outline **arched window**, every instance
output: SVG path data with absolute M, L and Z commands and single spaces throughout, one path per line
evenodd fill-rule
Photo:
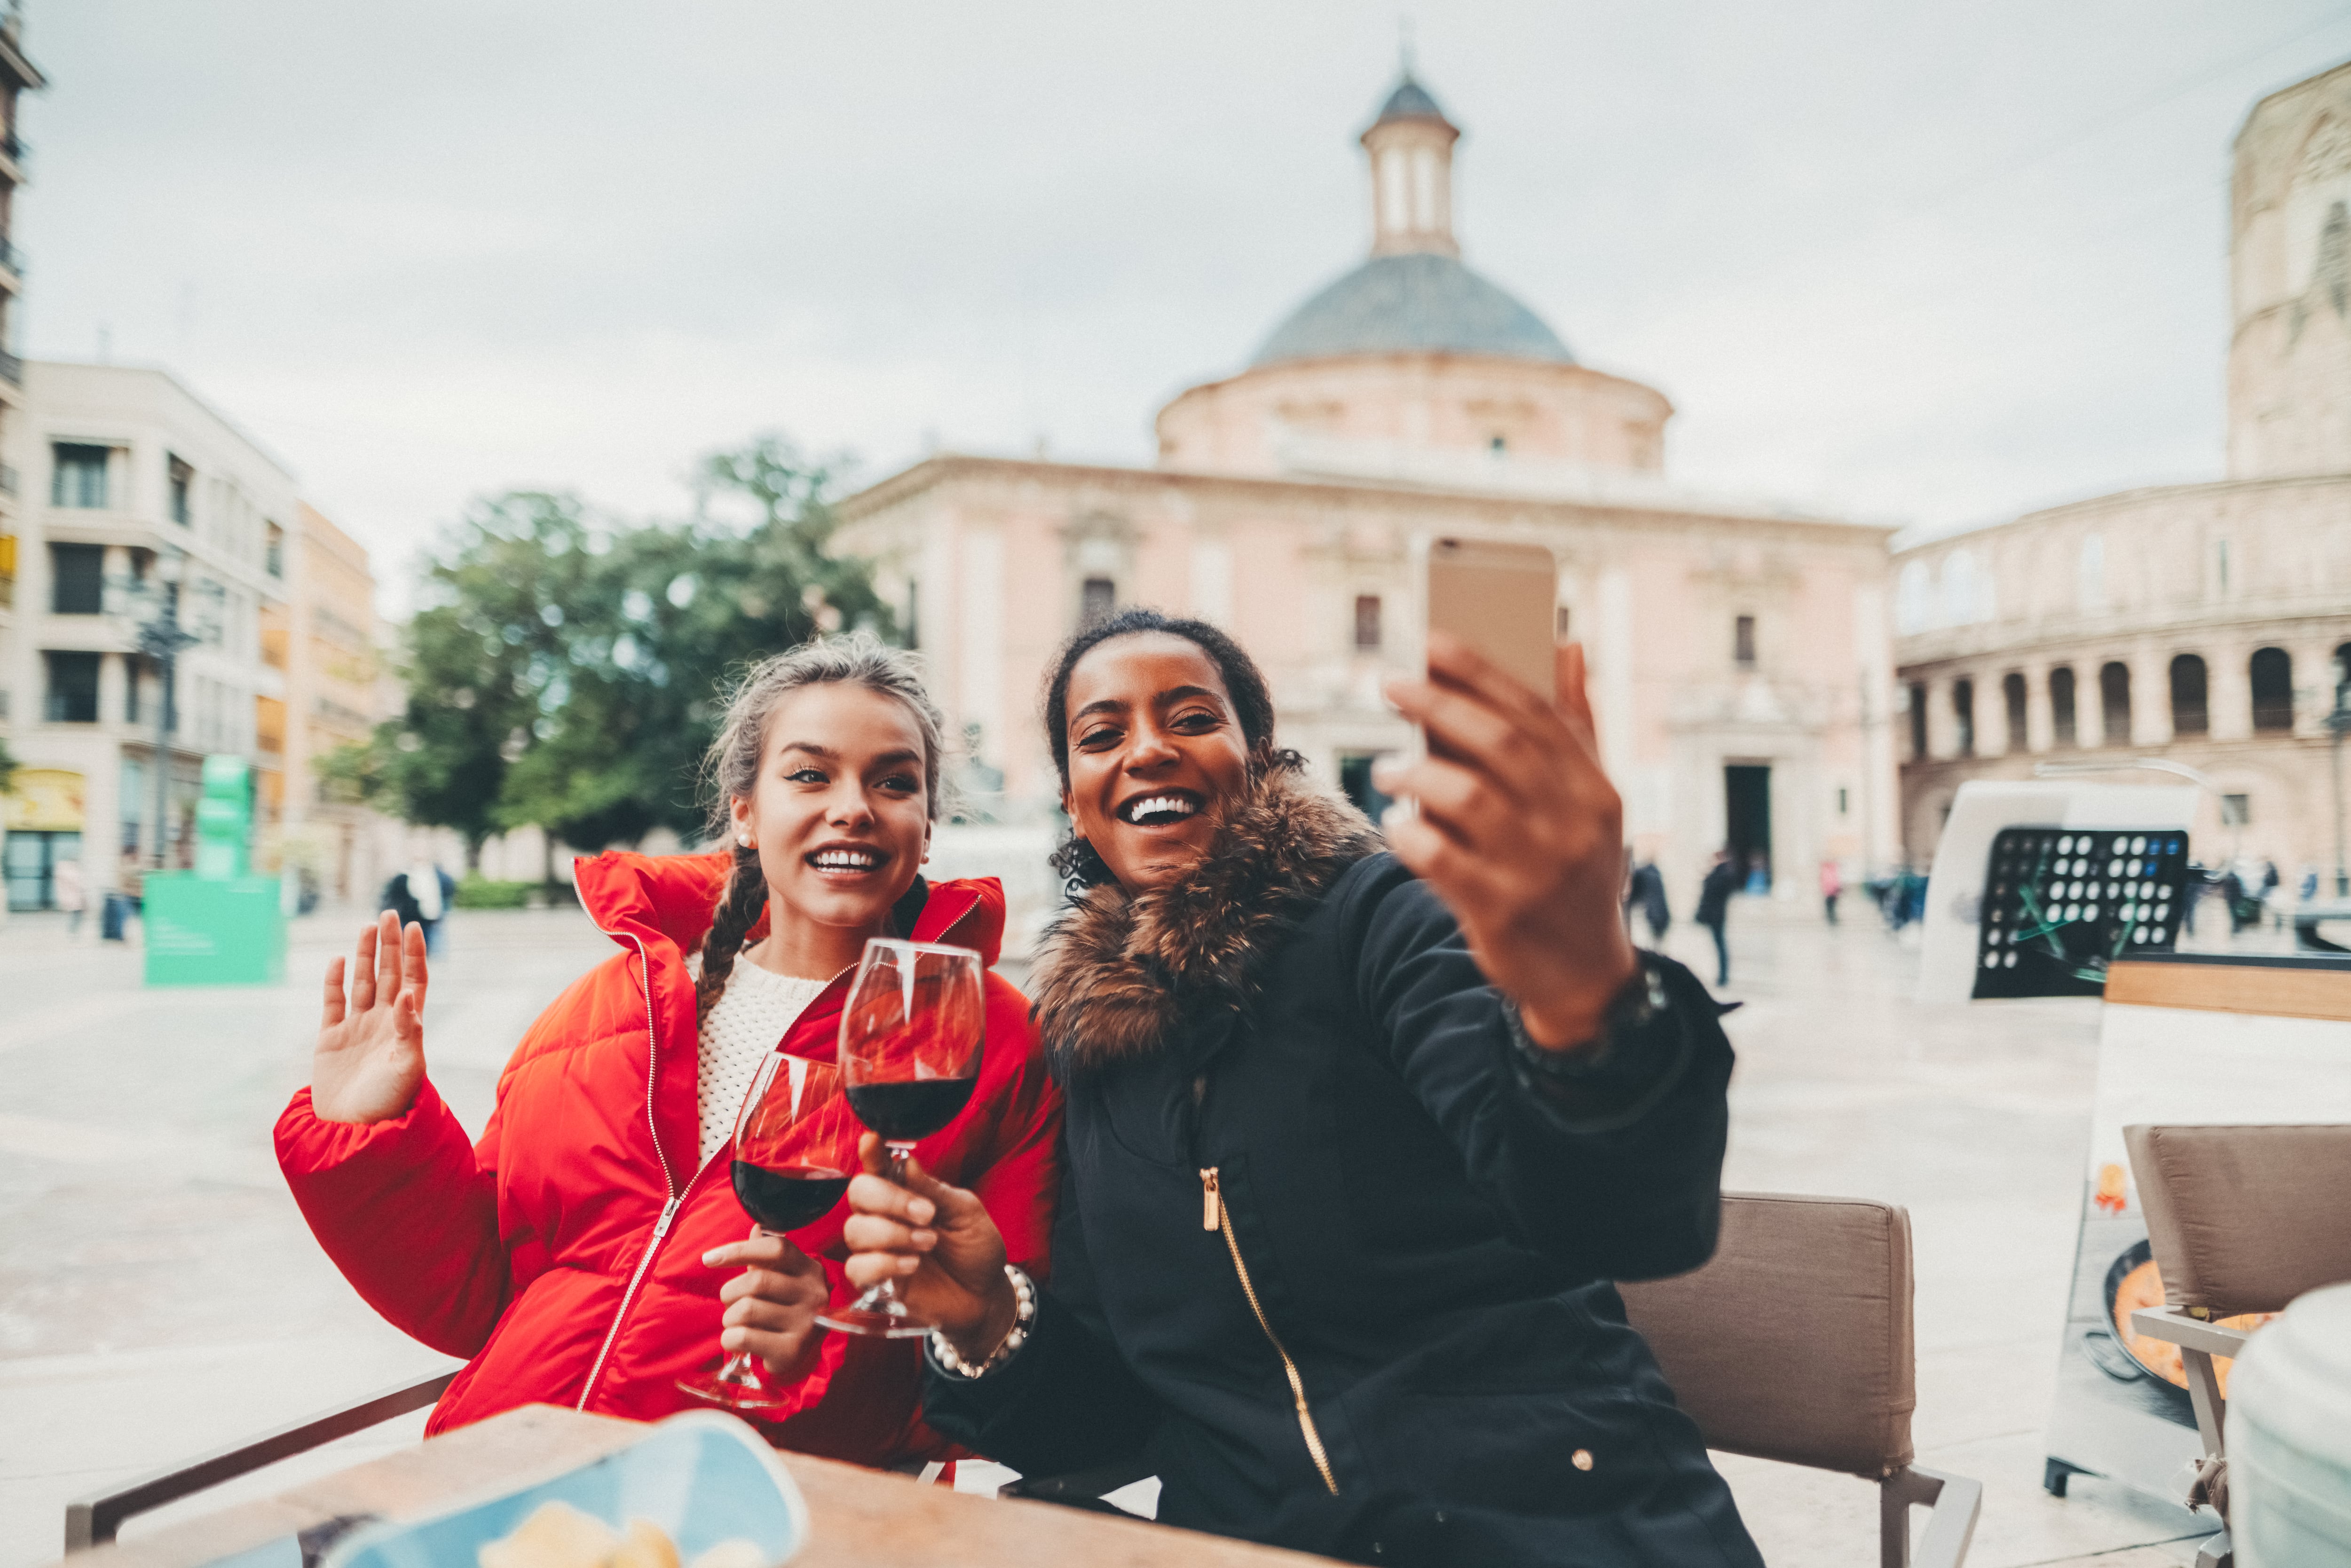
M 2049 681 L 2053 744 L 2061 747 L 2077 746 L 2075 675 L 2070 666 L 2059 666 L 2050 671 Z
M 1923 684 L 1913 683 L 1906 690 L 1906 704 L 1909 723 L 1911 753 L 1913 760 L 1926 760 L 1928 755 L 1927 689 Z
M 2103 715 L 2103 739 L 2108 745 L 2128 745 L 2131 736 L 2131 712 L 2130 671 L 2122 662 L 2109 662 L 2101 668 L 2099 679 Z
M 1975 753 L 1973 686 L 1970 680 L 1963 678 L 1954 682 L 1951 696 L 1957 745 L 1957 755 L 1971 758 Z
M 2028 748 L 2027 686 L 2025 677 L 2020 673 L 2010 673 L 2003 677 L 2001 685 L 2006 723 L 2007 747 L 2010 751 L 2022 753 Z
M 2187 653 L 2174 657 L 2169 666 L 2172 727 L 2176 735 L 2200 735 L 2208 733 L 2207 668 L 2200 656 Z
M 2259 731 L 2291 731 L 2294 720 L 2292 660 L 2289 653 L 2282 648 L 2269 647 L 2257 650 L 2252 656 L 2249 669 L 2254 730 Z

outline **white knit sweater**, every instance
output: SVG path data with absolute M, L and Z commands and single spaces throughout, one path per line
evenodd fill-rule
M 698 1045 L 699 1160 L 705 1163 L 734 1132 L 746 1095 L 763 1064 L 806 1008 L 830 982 L 782 976 L 739 957 L 730 971 L 726 988 L 701 1024 Z

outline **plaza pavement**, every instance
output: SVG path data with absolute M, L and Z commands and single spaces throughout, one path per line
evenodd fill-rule
M 372 1316 L 319 1253 L 277 1177 L 268 1147 L 271 1122 L 305 1074 L 323 965 L 364 915 L 316 915 L 295 924 L 286 981 L 280 988 L 148 991 L 139 985 L 137 950 L 68 938 L 56 916 L 16 916 L 0 932 L 0 1568 L 53 1558 L 68 1498 L 321 1408 L 443 1363 Z M 1985 1482 L 1973 1568 L 2147 1568 L 2189 1563 L 2206 1527 L 2181 1509 L 2085 1477 L 2059 1501 L 2038 1484 L 2095 1071 L 2095 1003 L 2061 1000 L 1926 1010 L 1907 999 L 1917 956 L 1849 899 L 1846 925 L 1830 931 L 1813 904 L 1733 904 L 1732 1036 L 1740 1051 L 1726 1185 L 1738 1188 L 1876 1197 L 1909 1206 L 1917 1237 L 1919 1462 Z M 434 1080 L 469 1129 L 481 1126 L 503 1058 L 533 1016 L 580 971 L 611 950 L 576 911 L 455 914 L 428 1005 L 427 1048 Z M 1726 1456 L 1720 1460 L 1769 1562 L 1831 1567 L 1876 1563 L 1876 1490 L 1865 1482 Z M 145 1519 L 152 1523 L 274 1490 L 418 1437 L 421 1413 Z M 1667 946 L 1694 965 L 1712 961 L 1702 931 L 1679 925 Z

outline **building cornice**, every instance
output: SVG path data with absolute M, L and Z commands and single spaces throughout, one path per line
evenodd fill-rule
M 1686 524 L 1729 524 L 1847 544 L 1882 547 L 1896 530 L 1892 526 L 1738 512 L 1694 505 L 1686 509 L 1491 493 L 1389 482 L 1207 474 L 1193 471 L 949 454 L 926 458 L 840 502 L 834 509 L 844 524 L 857 523 L 932 489 L 967 480 L 1065 485 L 1077 484 L 1134 491 L 1175 489 L 1199 496 L 1220 495 L 1258 501 L 1304 500 L 1322 505 L 1380 505 L 1422 511 L 1431 502 L 1488 514 L 1498 526 L 1516 521 L 1601 523 L 1636 530 Z
M 1896 559 L 1959 541 L 1986 538 L 2011 529 L 2135 507 L 2154 502 L 2201 497 L 2218 497 L 2260 490 L 2351 486 L 2351 473 L 2334 473 L 2238 478 L 2142 486 L 2065 503 L 1993 522 L 1962 525 L 1932 533 L 1901 530 L 1918 536 L 1906 539 L 1897 533 L 1890 547 Z
M 1975 664 L 1989 660 L 2008 664 L 2046 660 L 2064 663 L 2078 654 L 2120 655 L 2128 652 L 2126 644 L 2139 638 L 2229 638 L 2248 643 L 2282 643 L 2313 635 L 2334 636 L 2343 624 L 2340 599 L 2314 593 L 2302 600 L 2269 601 L 2259 606 L 2198 607 L 2185 612 L 2086 616 L 2068 622 L 2061 631 L 2045 625 L 2020 629 L 2021 634 L 2001 635 L 1994 628 L 1970 627 L 1896 639 L 1896 668 L 1906 672 L 1949 664 Z M 1930 644 L 1927 639 L 1948 637 L 1949 642 Z

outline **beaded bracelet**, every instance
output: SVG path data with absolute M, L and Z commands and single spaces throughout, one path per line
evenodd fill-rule
M 934 1328 L 929 1334 L 929 1353 L 943 1371 L 969 1379 L 979 1378 L 1010 1358 L 1025 1342 L 1036 1316 L 1036 1291 L 1032 1281 L 1023 1270 L 1008 1263 L 1004 1270 L 1016 1294 L 1016 1322 L 1002 1342 L 985 1360 L 975 1365 L 967 1362 L 954 1349 L 942 1331 Z

